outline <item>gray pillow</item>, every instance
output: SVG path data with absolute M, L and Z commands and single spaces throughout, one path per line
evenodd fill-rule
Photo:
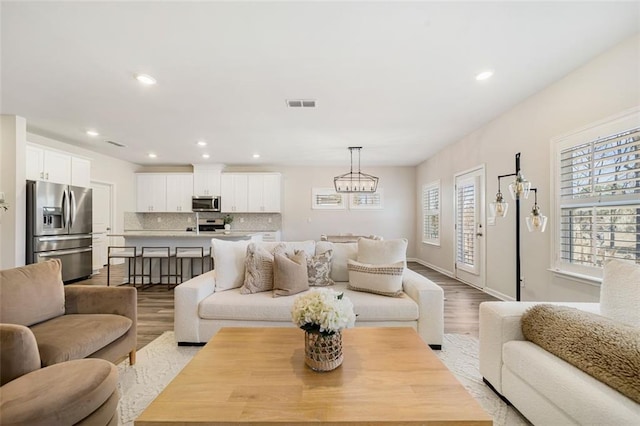
M 309 286 L 321 287 L 335 285 L 334 281 L 330 278 L 331 266 L 331 261 L 333 250 L 329 249 L 323 253 L 313 256 L 306 256 L 308 279 Z

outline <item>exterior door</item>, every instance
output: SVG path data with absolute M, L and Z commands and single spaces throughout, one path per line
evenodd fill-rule
M 92 236 L 93 254 L 93 269 L 94 273 L 106 265 L 107 261 L 107 246 L 112 245 L 108 236 L 112 228 L 112 185 L 98 182 L 92 182 L 93 195 L 92 199 L 93 207 L 93 232 Z
M 483 166 L 455 176 L 455 274 L 458 279 L 479 288 L 483 288 L 485 279 L 485 237 L 484 179 L 485 173 Z

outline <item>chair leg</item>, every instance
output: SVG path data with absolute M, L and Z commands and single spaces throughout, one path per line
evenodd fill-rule
M 136 359 L 136 349 L 133 349 L 129 354 L 129 361 L 130 365 L 135 365 Z
M 107 271 L 107 285 L 109 288 L 110 284 L 110 258 L 108 258 Z

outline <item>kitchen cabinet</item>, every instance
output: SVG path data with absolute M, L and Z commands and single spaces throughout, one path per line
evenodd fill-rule
M 28 180 L 48 181 L 49 182 L 64 184 L 71 184 L 71 156 L 62 152 L 45 149 L 37 146 L 26 145 L 26 174 Z
M 137 187 L 137 199 L 136 203 L 138 212 L 190 212 L 193 187 L 193 175 L 189 173 L 136 173 Z
M 71 157 L 71 185 L 79 186 L 84 187 L 90 187 L 91 185 L 90 170 L 91 166 L 91 162 L 86 159 L 75 157 Z
M 190 212 L 194 183 L 194 176 L 191 174 L 174 173 L 166 175 L 166 211 L 171 212 Z
M 223 173 L 221 176 L 221 212 L 248 212 L 248 177 L 246 173 Z
M 220 165 L 216 166 L 212 165 L 194 165 L 193 182 L 193 196 L 221 196 L 221 174 L 222 166 Z
M 281 175 L 278 173 L 253 173 L 248 175 L 248 212 L 268 212 L 272 213 L 281 211 Z
M 166 208 L 167 195 L 166 190 L 166 174 L 150 173 L 141 173 L 136 174 L 137 186 L 137 212 L 164 212 Z

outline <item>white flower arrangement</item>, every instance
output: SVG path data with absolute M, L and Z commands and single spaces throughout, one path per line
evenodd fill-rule
M 353 310 L 353 305 L 351 301 L 341 293 L 331 289 L 322 288 L 320 289 L 313 289 L 306 293 L 297 297 L 294 301 L 291 312 L 293 322 L 302 329 L 309 332 L 316 331 L 326 335 L 330 335 L 345 328 L 349 328 L 354 326 L 356 317 Z

